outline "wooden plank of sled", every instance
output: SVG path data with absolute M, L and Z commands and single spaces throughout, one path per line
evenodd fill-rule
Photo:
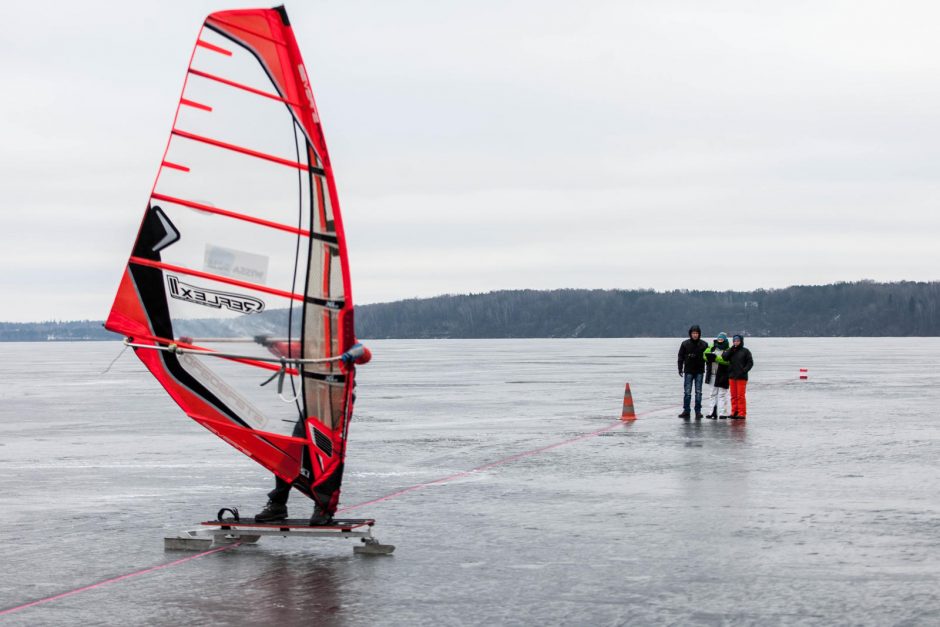
M 244 518 L 237 521 L 231 519 L 204 521 L 201 525 L 226 529 L 248 529 L 294 531 L 349 531 L 366 526 L 371 527 L 375 524 L 375 519 L 334 519 L 330 524 L 322 525 L 311 525 L 307 519 L 288 519 L 271 522 L 255 522 L 253 518 Z

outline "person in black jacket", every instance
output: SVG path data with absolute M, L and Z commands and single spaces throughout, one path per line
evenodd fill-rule
M 693 325 L 689 330 L 689 339 L 681 343 L 678 354 L 678 369 L 679 375 L 684 377 L 683 411 L 679 414 L 680 418 L 689 419 L 691 414 L 691 394 L 693 383 L 695 387 L 695 420 L 702 420 L 702 386 L 705 367 L 704 353 L 709 345 L 701 339 L 701 328 L 697 325 Z
M 749 371 L 753 368 L 754 362 L 751 352 L 743 346 L 743 335 L 734 335 L 731 348 L 724 352 L 722 358 L 728 362 L 728 371 L 731 397 L 732 419 L 746 419 L 747 408 L 746 403 L 746 388 Z

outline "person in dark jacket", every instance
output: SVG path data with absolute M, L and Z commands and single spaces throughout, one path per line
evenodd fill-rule
M 729 396 L 729 385 L 728 364 L 722 357 L 723 352 L 729 349 L 730 345 L 726 333 L 721 332 L 704 354 L 706 365 L 705 383 L 712 385 L 707 405 L 706 418 L 713 419 L 725 419 L 730 415 Z
M 705 369 L 704 353 L 709 345 L 701 339 L 701 328 L 697 325 L 693 325 L 689 330 L 689 339 L 682 342 L 678 352 L 678 371 L 680 376 L 684 377 L 683 411 L 679 414 L 680 418 L 689 419 L 691 414 L 691 393 L 693 385 L 695 386 L 695 419 L 700 420 L 703 416 L 701 410 L 703 377 Z
M 724 352 L 722 357 L 728 364 L 728 371 L 731 399 L 732 419 L 746 419 L 747 408 L 746 403 L 746 387 L 748 379 L 748 374 L 754 365 L 752 354 L 744 345 L 742 335 L 734 335 L 731 348 Z

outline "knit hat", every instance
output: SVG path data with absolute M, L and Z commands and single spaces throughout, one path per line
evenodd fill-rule
M 728 338 L 727 334 L 724 332 L 720 332 L 716 337 L 716 341 L 720 342 L 719 343 L 723 342 L 727 342 Z
M 740 340 L 743 344 L 743 335 L 739 334 L 735 334 L 733 337 L 733 340 Z

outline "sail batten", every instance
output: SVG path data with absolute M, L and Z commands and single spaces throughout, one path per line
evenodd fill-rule
M 280 230 L 305 237 L 310 237 L 312 236 L 322 238 L 329 237 L 321 234 L 312 234 L 307 230 L 298 228 L 290 225 L 277 223 L 257 217 L 196 202 L 158 193 L 153 193 L 151 198 L 184 206 L 194 209 L 252 223 L 257 225 Z
M 164 167 L 167 167 L 173 169 L 184 172 L 189 172 L 190 168 L 186 166 L 165 160 L 160 164 Z
M 210 43 L 199 38 L 196 45 L 218 53 L 222 54 L 226 56 L 232 56 L 232 52 L 221 47 Z
M 313 499 L 327 512 L 335 511 L 339 497 L 355 383 L 355 365 L 343 357 L 356 343 L 348 259 L 333 174 L 309 79 L 286 14 L 282 8 L 223 11 L 208 15 L 194 45 L 164 156 L 106 327 L 130 338 L 137 355 L 187 415 Z M 238 351 L 230 350 L 237 337 Z
M 194 75 L 254 94 L 260 96 L 300 108 L 304 106 L 303 104 L 285 99 L 277 94 L 270 93 L 227 79 L 205 72 L 190 68 L 189 73 Z
M 133 264 L 157 268 L 168 271 L 211 280 L 251 290 L 258 291 L 299 301 L 304 301 L 310 298 L 305 295 L 285 291 L 220 275 L 181 266 L 169 264 L 133 256 L 128 261 Z
M 203 143 L 215 147 L 228 150 L 275 163 L 302 170 L 308 170 L 321 175 L 325 172 L 320 168 L 306 164 L 293 161 L 276 156 L 218 140 L 213 138 L 205 137 L 179 129 L 173 128 L 172 134 L 183 138 Z
M 180 104 L 202 110 L 208 112 L 212 112 L 212 107 L 204 104 L 183 98 L 180 100 Z

